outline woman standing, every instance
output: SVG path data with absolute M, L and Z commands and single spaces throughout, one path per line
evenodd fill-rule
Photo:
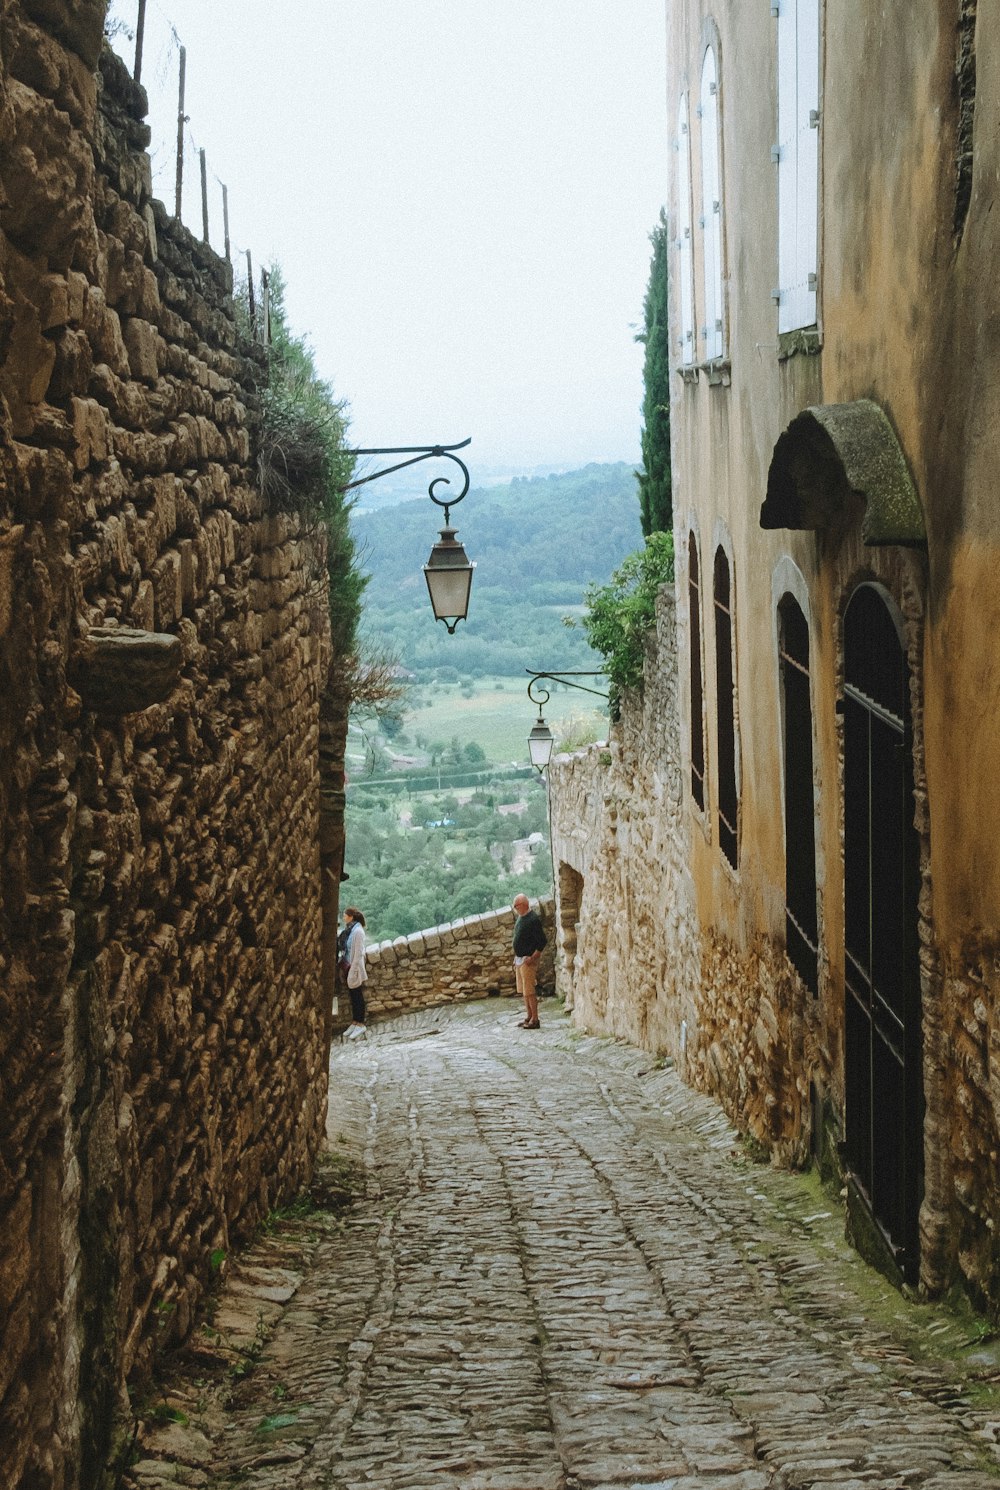
M 361 911 L 354 907 L 347 907 L 343 913 L 344 929 L 338 939 L 341 943 L 340 964 L 345 976 L 351 1003 L 353 1023 L 346 1033 L 348 1038 L 356 1038 L 365 1031 L 366 1006 L 364 992 L 367 976 L 365 957 L 365 918 Z

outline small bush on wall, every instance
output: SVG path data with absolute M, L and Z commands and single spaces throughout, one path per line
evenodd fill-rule
M 289 331 L 285 309 L 283 276 L 278 266 L 272 266 L 269 279 L 271 345 L 268 349 L 267 382 L 262 394 L 262 417 L 258 453 L 261 488 L 272 511 L 297 512 L 308 522 L 324 529 L 326 537 L 326 578 L 334 654 L 343 657 L 354 654 L 363 592 L 368 579 L 359 568 L 350 526 L 351 498 L 343 491 L 353 475 L 355 459 L 347 444 L 346 405 L 318 375 L 309 345 Z
M 655 531 L 646 538 L 644 547 L 628 556 L 614 573 L 607 585 L 590 585 L 585 592 L 586 611 L 580 622 L 592 647 L 605 658 L 604 671 L 610 685 L 610 699 L 613 717 L 617 717 L 621 697 L 624 690 L 642 687 L 646 636 L 655 623 L 655 602 L 659 588 L 674 578 L 674 553 L 672 532 Z

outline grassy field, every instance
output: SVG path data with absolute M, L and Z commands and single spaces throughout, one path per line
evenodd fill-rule
M 502 764 L 527 762 L 527 737 L 538 711 L 527 696 L 527 678 L 480 679 L 472 685 L 471 697 L 457 684 L 424 685 L 419 691 L 426 705 L 407 712 L 404 729 L 411 742 L 419 735 L 422 741 L 450 743 L 454 736 L 463 745 L 471 741 L 480 745 L 491 763 Z M 558 742 L 561 726 L 576 720 L 591 726 L 591 738 L 606 738 L 609 725 L 600 700 L 578 691 L 556 688 L 543 712 Z

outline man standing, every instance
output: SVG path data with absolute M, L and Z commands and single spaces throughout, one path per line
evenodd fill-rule
M 511 905 L 517 917 L 513 931 L 513 945 L 516 986 L 524 1000 L 526 1016 L 517 1027 L 527 1029 L 540 1029 L 536 991 L 537 969 L 547 939 L 538 913 L 530 908 L 528 898 L 522 894 L 518 894 Z

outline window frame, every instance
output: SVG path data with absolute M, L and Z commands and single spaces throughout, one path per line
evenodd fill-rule
M 692 800 L 702 815 L 706 810 L 706 779 L 704 661 L 702 647 L 701 570 L 697 538 L 694 530 L 690 528 L 688 538 L 688 610 L 689 632 L 689 684 L 690 728 L 689 741 L 691 764 L 689 783 Z
M 785 872 L 786 951 L 790 961 L 811 994 L 818 996 L 819 970 L 819 922 L 814 789 L 814 730 L 811 665 L 811 636 L 808 616 L 794 593 L 786 589 L 776 606 L 776 631 L 781 698 Z M 799 634 L 791 638 L 790 620 Z
M 778 334 L 815 327 L 818 323 L 818 299 L 820 239 L 819 224 L 821 45 L 821 0 L 780 0 L 777 9 L 777 140 L 775 154 L 777 164 Z
M 677 134 L 678 167 L 677 180 L 678 211 L 677 224 L 678 271 L 677 276 L 680 323 L 680 362 L 682 366 L 691 366 L 697 362 L 697 348 L 694 284 L 694 255 L 691 140 L 689 95 L 686 90 L 681 96 L 678 109 Z
M 698 113 L 700 121 L 701 205 L 703 303 L 704 323 L 701 329 L 705 361 L 713 361 L 725 358 L 727 341 L 726 333 L 723 217 L 724 213 L 723 190 L 720 71 L 715 41 L 710 41 L 705 48 L 702 63 Z
M 733 870 L 739 870 L 740 808 L 740 787 L 735 630 L 735 609 L 732 559 L 721 541 L 716 547 L 713 564 L 713 610 L 716 662 L 716 725 L 717 793 L 716 812 L 720 849 Z M 722 565 L 725 578 L 725 598 L 720 597 Z

